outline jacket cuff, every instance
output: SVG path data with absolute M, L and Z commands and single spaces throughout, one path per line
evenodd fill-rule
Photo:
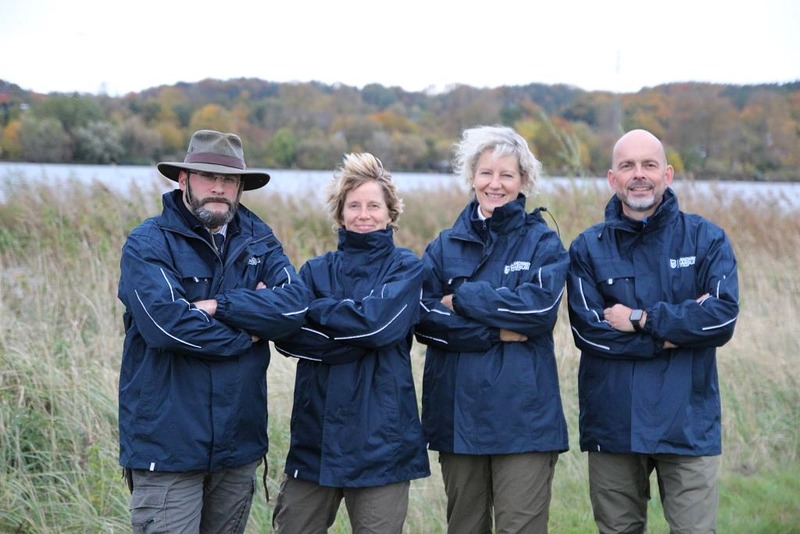
M 459 310 L 457 303 L 457 288 L 452 294 L 452 302 L 453 310 L 456 314 L 461 315 L 463 315 Z
M 653 325 L 654 323 L 654 308 L 649 308 L 645 310 L 646 314 L 646 318 L 644 326 L 641 331 L 655 338 Z
M 499 344 L 501 342 L 500 333 L 500 328 L 491 328 L 490 331 L 490 343 L 493 345 Z
M 229 308 L 230 302 L 224 295 L 220 294 L 214 297 L 217 302 L 216 313 L 215 311 L 214 317 L 220 319 L 224 319 L 226 316 Z
M 653 340 L 654 347 L 653 356 L 656 358 L 662 355 L 666 350 L 664 347 L 664 340 L 660 338 L 655 334 L 653 326 L 654 324 L 654 317 L 653 312 L 654 308 L 650 308 L 646 310 L 647 317 L 642 332 L 650 336 Z

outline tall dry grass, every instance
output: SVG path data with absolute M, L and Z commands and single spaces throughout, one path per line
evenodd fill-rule
M 2 184 L 0 210 L 0 532 L 128 532 L 128 495 L 117 464 L 117 378 L 122 340 L 121 307 L 116 298 L 119 252 L 127 232 L 145 217 L 160 212 L 160 191 L 131 189 L 126 195 L 114 194 L 101 185 L 69 181 L 52 190 L 47 184 L 9 179 Z M 796 532 L 800 519 L 798 495 L 800 427 L 800 347 L 794 325 L 800 306 L 800 216 L 776 210 L 772 198 L 743 201 L 729 196 L 722 185 L 713 194 L 700 196 L 688 189 L 680 198 L 683 209 L 706 215 L 727 230 L 739 258 L 742 307 L 735 338 L 718 352 L 723 400 L 723 455 L 721 485 L 720 532 Z M 587 490 L 586 461 L 577 444 L 577 356 L 563 304 L 555 333 L 563 401 L 569 425 L 571 450 L 560 457 L 556 472 L 551 513 L 551 533 L 594 532 Z M 319 202 L 273 194 L 267 190 L 245 194 L 244 203 L 271 223 L 295 265 L 334 247 L 337 240 Z M 465 203 L 464 193 L 457 186 L 450 190 L 404 192 L 406 208 L 396 242 L 421 254 L 426 244 L 443 228 L 450 225 Z M 269 372 L 271 450 L 268 459 L 269 492 L 274 503 L 287 446 L 295 362 L 275 354 Z M 529 207 L 546 206 L 557 223 L 565 246 L 584 228 L 600 219 L 609 193 L 603 188 L 566 186 L 530 201 Z M 406 531 L 412 533 L 445 532 L 445 502 L 436 453 L 430 453 L 433 476 L 413 482 Z M 248 532 L 270 532 L 270 509 L 262 489 L 257 495 Z M 650 532 L 667 532 L 657 502 L 652 503 Z M 424 357 L 423 348 L 414 348 L 415 376 L 419 385 Z M 349 532 L 343 509 L 332 532 Z

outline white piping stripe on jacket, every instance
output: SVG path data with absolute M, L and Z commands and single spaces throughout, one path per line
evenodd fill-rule
M 589 308 L 585 296 L 583 289 L 583 285 L 582 278 L 578 278 L 579 286 L 579 292 L 585 309 L 592 312 L 595 316 L 597 322 L 602 322 L 599 316 L 595 310 Z
M 386 328 L 400 316 L 407 307 L 405 304 L 402 309 L 388 322 L 380 328 L 372 332 L 364 334 L 352 336 L 346 336 L 334 338 L 336 340 L 344 340 L 362 338 L 371 336 L 380 332 Z
M 562 288 L 561 292 L 559 294 L 551 305 L 545 308 L 538 310 L 525 310 L 521 311 L 513 310 L 506 308 L 498 308 L 498 312 L 505 312 L 517 314 L 537 314 L 544 313 L 550 310 L 558 304 L 560 299 L 564 292 L 566 288 Z
M 307 307 L 297 311 L 291 312 L 285 312 L 280 315 L 284 316 L 290 316 L 304 313 L 309 309 Z M 282 287 L 287 284 L 292 284 L 291 274 L 285 266 L 283 269 L 285 273 L 288 281 L 280 285 Z
M 712 330 L 720 328 L 722 328 L 735 321 L 738 319 L 738 314 L 737 316 L 721 324 L 705 327 L 702 328 L 703 331 Z
M 427 307 L 422 300 L 420 300 L 420 304 L 423 309 L 427 312 L 437 313 L 442 315 L 449 316 L 451 315 L 451 313 L 436 309 L 432 309 L 432 310 Z
M 162 327 L 157 323 L 147 309 L 139 295 L 138 291 L 135 290 L 134 292 L 138 301 L 147 315 L 155 326 L 163 333 L 169 337 L 181 343 L 194 348 L 201 348 L 201 346 L 193 344 L 178 338 L 174 336 L 169 333 Z
M 170 292 L 171 300 L 174 303 L 175 299 L 174 291 L 165 272 L 163 268 L 160 271 L 164 280 L 168 287 Z M 138 297 L 138 292 L 137 295 Z
M 280 353 L 286 356 L 293 357 L 300 359 L 318 362 L 320 362 L 323 360 L 320 358 L 313 358 L 305 355 L 295 354 L 286 350 L 276 346 L 276 350 Z
M 586 337 L 581 336 L 577 329 L 574 327 L 572 327 L 573 332 L 581 339 L 585 342 L 595 347 L 609 351 L 611 350 L 610 347 L 594 343 L 585 338 Z
M 325 338 L 326 339 L 330 339 L 330 336 L 329 336 L 324 333 L 310 328 L 302 325 L 301 330 L 302 330 L 321 336 Z
M 432 340 L 446 345 L 449 344 L 446 340 L 437 338 L 430 336 L 425 335 L 418 332 L 416 332 L 416 335 L 423 338 Z
M 596 318 L 597 322 L 606 322 L 601 320 L 597 312 L 589 308 L 585 296 L 583 289 L 583 282 L 581 277 L 578 280 L 579 289 L 579 293 L 585 309 L 592 312 Z M 573 326 L 571 328 L 576 335 L 585 342 L 593 346 L 607 351 L 611 350 L 609 346 L 601 345 L 590 341 L 581 335 L 579 331 Z

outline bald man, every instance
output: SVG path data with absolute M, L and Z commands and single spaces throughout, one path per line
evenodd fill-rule
M 621 137 L 614 146 L 607 180 L 614 194 L 605 207 L 605 220 L 583 231 L 570 245 L 570 267 L 567 280 L 569 311 L 574 341 L 581 352 L 579 373 L 580 447 L 588 453 L 590 492 L 595 520 L 601 533 L 646 531 L 651 474 L 655 471 L 666 520 L 674 533 L 715 533 L 718 501 L 717 479 L 718 461 L 721 450 L 721 413 L 715 350 L 732 338 L 739 310 L 737 262 L 725 232 L 707 219 L 680 211 L 677 198 L 670 186 L 675 174 L 660 140 L 646 130 L 632 130 Z

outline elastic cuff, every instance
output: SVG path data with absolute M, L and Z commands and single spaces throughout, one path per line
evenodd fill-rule
M 217 302 L 217 305 L 214 317 L 219 319 L 223 319 L 225 318 L 229 302 L 222 294 L 219 294 L 214 297 Z
M 491 328 L 490 331 L 490 341 L 492 345 L 498 344 L 501 340 L 500 335 L 500 329 L 498 328 Z

